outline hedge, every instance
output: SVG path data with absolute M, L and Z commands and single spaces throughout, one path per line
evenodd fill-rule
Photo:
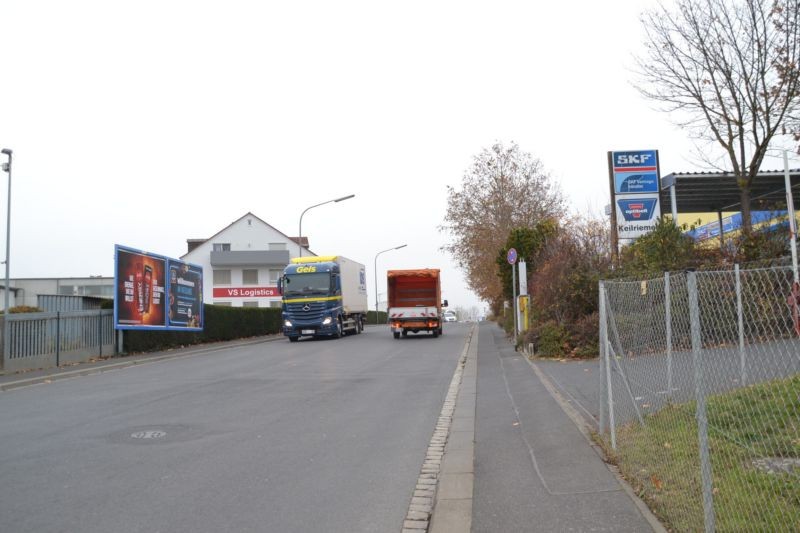
M 259 336 L 279 333 L 281 329 L 281 308 L 230 307 L 205 304 L 204 309 L 205 326 L 203 332 L 177 331 L 157 331 L 127 330 L 124 334 L 124 351 L 130 353 L 162 350 L 173 347 Z

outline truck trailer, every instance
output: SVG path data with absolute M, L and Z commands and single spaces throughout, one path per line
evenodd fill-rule
M 322 337 L 327 336 L 338 338 L 346 333 L 357 334 L 363 331 L 367 310 L 366 274 L 364 265 L 341 256 L 311 256 L 292 259 L 290 264 L 286 267 L 279 281 L 279 290 L 282 296 L 282 332 L 292 342 L 296 342 L 302 336 Z
M 442 307 L 447 307 L 447 301 L 441 302 L 440 269 L 417 269 L 415 270 L 388 270 L 387 275 L 388 301 L 388 319 L 391 331 L 395 339 L 399 339 L 401 335 L 405 337 L 410 332 L 416 333 L 423 331 L 432 333 L 432 337 L 437 337 L 443 333 L 442 322 Z

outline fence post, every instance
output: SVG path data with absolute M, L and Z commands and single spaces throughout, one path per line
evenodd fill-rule
M 613 450 L 617 450 L 616 441 L 616 433 L 614 411 L 613 394 L 611 384 L 611 368 L 610 359 L 611 355 L 610 344 L 608 340 L 607 320 L 601 323 L 601 333 L 603 345 L 603 351 L 605 355 L 605 370 L 606 390 L 607 394 L 606 398 L 608 407 L 608 416 L 610 428 L 611 440 L 611 445 Z M 600 289 L 600 300 L 603 312 L 603 315 L 607 317 L 607 301 L 604 283 Z
M 99 351 L 99 357 L 102 357 L 102 350 L 103 338 L 102 334 L 103 330 L 103 323 L 102 325 L 103 320 L 102 309 L 100 309 L 98 317 L 99 321 L 98 323 Z
M 747 376 L 746 371 L 746 358 L 744 342 L 743 308 L 742 302 L 741 281 L 741 276 L 739 264 L 734 264 L 735 272 L 736 289 L 737 307 L 738 335 L 740 358 L 740 377 L 742 386 L 746 385 Z
M 60 332 L 61 312 L 57 310 L 56 325 L 56 340 L 55 344 L 56 352 L 56 367 L 60 367 Z
M 702 335 L 696 276 L 696 272 L 688 272 L 688 289 L 691 332 L 692 354 L 695 382 L 696 406 L 697 404 L 696 418 L 698 425 L 698 431 L 703 501 L 705 532 L 710 533 L 715 532 L 715 519 L 713 501 L 712 470 L 710 460 L 705 392 L 703 384 L 703 371 L 701 358 L 702 350 Z
M 673 375 L 672 344 L 672 331 L 671 308 L 671 294 L 670 275 L 669 271 L 664 273 L 665 281 L 665 315 L 666 337 L 667 363 L 667 395 L 671 398 L 673 390 Z
M 599 367 L 600 393 L 598 397 L 599 401 L 599 431 L 601 435 L 606 432 L 606 405 L 605 400 L 607 396 L 605 374 L 605 352 L 606 338 L 607 334 L 605 328 L 606 323 L 604 295 L 604 283 L 601 279 L 599 282 L 599 324 L 599 340 L 598 344 L 599 354 Z

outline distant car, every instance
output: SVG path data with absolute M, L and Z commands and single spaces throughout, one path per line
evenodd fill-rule
M 455 313 L 451 312 L 445 312 L 443 316 L 445 322 L 457 322 L 457 317 Z

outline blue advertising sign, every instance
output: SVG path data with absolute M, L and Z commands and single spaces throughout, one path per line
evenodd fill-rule
M 657 193 L 659 190 L 659 185 L 658 174 L 655 172 L 648 172 L 644 173 L 640 172 L 631 173 L 627 172 L 614 172 L 615 182 L 615 193 Z
M 638 151 L 632 151 L 612 152 L 612 164 L 615 172 L 638 172 L 649 171 L 656 172 L 658 164 L 656 150 L 642 150 Z
M 643 198 L 641 199 L 623 199 L 617 200 L 618 205 L 625 221 L 629 222 L 636 221 L 650 221 L 655 213 L 655 209 L 657 202 L 657 198 Z

